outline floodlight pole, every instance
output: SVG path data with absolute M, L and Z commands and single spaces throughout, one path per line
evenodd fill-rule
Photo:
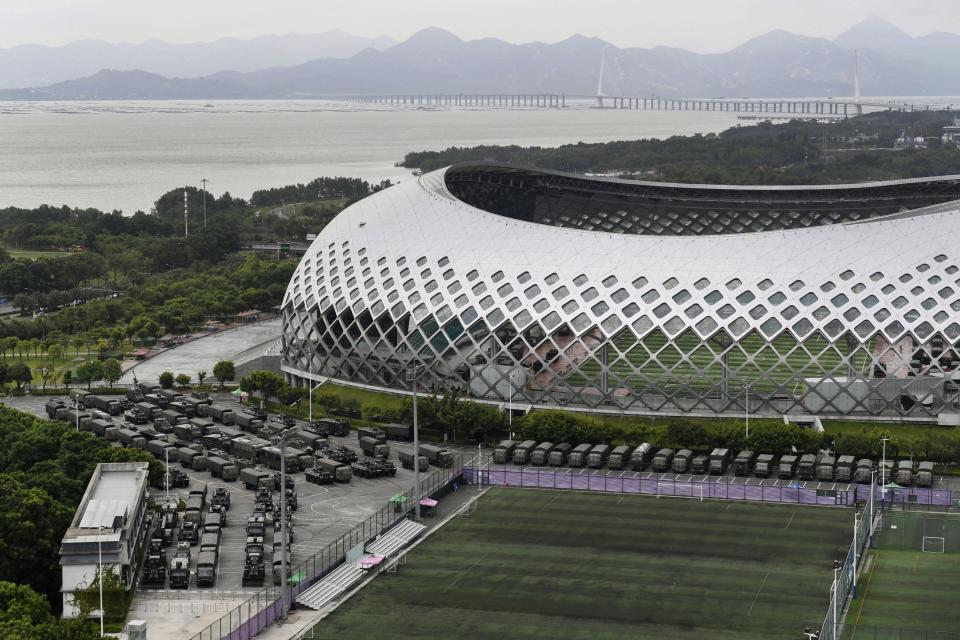
M 280 449 L 280 484 L 281 520 L 281 543 L 280 547 L 281 561 L 281 610 L 280 621 L 286 621 L 288 592 L 287 559 L 288 548 L 287 539 L 287 524 L 286 513 L 287 509 L 286 490 L 286 466 L 285 462 L 286 442 L 289 433 L 287 429 L 277 435 L 276 442 Z
M 202 177 L 201 182 L 203 185 L 203 226 L 205 229 L 207 225 L 206 218 L 206 184 L 208 180 Z
M 747 442 L 749 439 L 749 397 L 750 385 L 746 383 L 745 387 L 745 446 L 748 446 Z
M 856 496 L 854 496 L 855 507 L 854 512 L 854 537 L 853 535 L 854 544 L 852 558 L 853 565 L 852 586 L 852 599 L 856 599 L 857 579 L 857 559 L 859 550 L 858 539 L 858 525 L 859 523 L 858 512 L 856 508 Z
M 839 560 L 835 560 L 834 565 L 833 601 L 833 637 L 835 640 L 838 636 L 838 631 L 839 622 L 838 615 L 839 585 L 838 581 L 839 571 L 841 564 Z
M 102 544 L 101 539 L 103 526 L 98 524 L 98 570 L 99 574 L 98 578 L 99 588 L 100 629 L 100 638 L 104 637 L 104 618 L 103 595 L 103 576 L 102 553 Z
M 514 386 L 513 379 L 514 369 L 511 368 L 509 379 L 509 384 L 510 388 L 509 399 L 508 422 L 509 425 L 510 439 L 513 439 L 512 422 L 513 404 Z
M 885 503 L 886 483 L 886 466 L 885 464 L 886 460 L 885 456 L 886 444 L 889 439 L 889 436 L 885 436 L 881 438 L 882 442 L 882 461 L 880 474 L 881 476 L 881 507 L 882 509 Z
M 418 417 L 417 406 L 417 385 L 418 379 L 424 368 L 423 364 L 414 361 L 410 363 L 407 372 L 407 380 L 412 382 L 413 390 L 412 396 L 413 412 L 413 468 L 415 476 L 414 481 L 414 497 L 415 519 L 418 523 L 421 519 L 420 500 L 421 489 L 419 461 Z

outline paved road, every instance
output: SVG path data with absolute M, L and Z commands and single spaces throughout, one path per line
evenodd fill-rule
M 169 371 L 175 374 L 186 373 L 196 382 L 198 371 L 207 371 L 209 381 L 213 381 L 212 368 L 218 361 L 231 359 L 237 354 L 263 342 L 281 336 L 281 319 L 275 319 L 234 328 L 189 342 L 164 352 L 139 364 L 126 372 L 120 380 L 121 383 L 132 383 L 135 375 L 138 381 L 147 382 L 156 382 L 162 372 Z

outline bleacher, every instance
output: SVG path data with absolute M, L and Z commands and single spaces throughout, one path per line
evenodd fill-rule
M 364 570 L 353 564 L 347 563 L 332 572 L 297 597 L 297 603 L 315 610 L 320 610 L 356 582 L 365 574 Z
M 427 527 L 412 520 L 405 520 L 395 526 L 366 547 L 366 552 L 374 555 L 388 557 L 404 547 L 421 534 Z

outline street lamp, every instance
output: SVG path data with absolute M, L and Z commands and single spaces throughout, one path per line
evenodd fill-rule
M 425 364 L 414 361 L 409 364 L 406 375 L 407 381 L 412 382 L 413 392 L 413 456 L 415 480 L 414 495 L 415 519 L 419 522 L 421 518 L 420 505 L 420 495 L 421 491 L 419 461 L 418 417 L 417 408 L 417 383 L 420 376 L 425 369 Z
M 881 509 L 883 509 L 885 503 L 886 485 L 886 460 L 885 456 L 886 444 L 889 439 L 889 435 L 881 437 L 882 443 L 882 454 L 881 473 L 880 471 L 881 479 Z
M 746 440 L 749 440 L 749 397 L 750 385 L 746 383 L 744 387 L 745 395 L 745 436 Z M 746 442 L 745 441 L 745 446 L 748 446 Z
M 103 576 L 102 553 L 102 545 L 101 538 L 103 525 L 98 525 L 98 572 L 99 594 L 100 624 L 100 638 L 104 637 L 104 616 L 103 593 Z
M 511 368 L 509 376 L 509 384 L 510 388 L 509 399 L 508 421 L 510 436 L 511 441 L 514 436 L 512 429 L 513 398 L 515 390 L 514 379 L 515 368 Z
M 165 461 L 165 502 L 169 502 L 169 447 L 164 449 Z
M 281 544 L 280 548 L 281 556 L 281 620 L 286 620 L 288 591 L 288 578 L 287 574 L 288 558 L 287 521 L 286 514 L 287 510 L 286 487 L 286 469 L 285 458 L 287 439 L 291 435 L 291 430 L 283 430 L 275 437 L 274 442 L 280 447 L 280 492 L 281 514 Z

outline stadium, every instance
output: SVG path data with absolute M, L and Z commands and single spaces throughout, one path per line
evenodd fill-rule
M 960 175 L 844 185 L 782 186 L 687 185 L 599 178 L 492 163 L 468 163 L 434 171 L 372 195 L 341 212 L 315 240 L 293 274 L 283 302 L 283 373 L 294 384 L 325 380 L 400 393 L 410 392 L 409 369 L 414 362 L 424 364 L 420 385 L 440 390 L 455 387 L 478 401 L 522 407 L 562 407 L 619 414 L 740 415 L 744 413 L 909 418 L 946 421 L 957 414 L 960 312 Z

